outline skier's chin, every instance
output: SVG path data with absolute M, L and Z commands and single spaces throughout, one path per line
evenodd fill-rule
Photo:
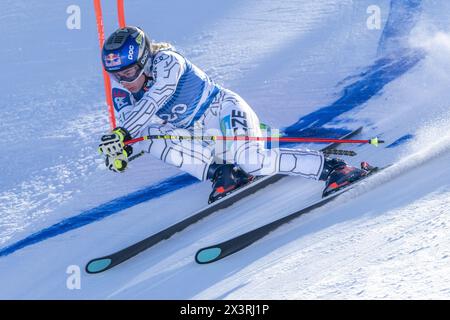
M 127 88 L 131 93 L 136 93 L 140 90 L 136 87 L 131 87 Z

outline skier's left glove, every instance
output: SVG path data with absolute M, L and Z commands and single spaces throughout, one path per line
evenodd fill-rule
M 131 136 L 127 130 L 121 127 L 118 127 L 113 130 L 111 134 L 101 136 L 101 142 L 98 149 L 100 154 L 105 155 L 105 164 L 107 168 L 115 172 L 123 172 L 127 167 L 129 159 L 128 157 L 132 154 L 132 149 L 131 145 L 125 145 L 124 142 L 131 139 Z

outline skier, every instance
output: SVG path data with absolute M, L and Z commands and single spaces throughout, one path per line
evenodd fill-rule
M 257 176 L 276 174 L 297 175 L 307 178 L 326 181 L 326 190 L 336 188 L 362 176 L 367 171 L 349 166 L 342 160 L 328 158 L 321 152 L 302 149 L 276 148 L 266 149 L 263 142 L 245 140 L 221 142 L 214 141 L 171 139 L 149 139 L 130 145 L 124 145 L 124 141 L 146 135 L 159 135 L 184 136 L 189 135 L 262 136 L 259 119 L 250 106 L 237 94 L 216 84 L 212 79 L 167 43 L 153 43 L 140 28 L 129 26 L 117 30 L 105 41 L 102 52 L 102 60 L 105 69 L 113 78 L 112 95 L 116 116 L 120 125 L 109 134 L 102 136 L 99 150 L 105 157 L 105 164 L 111 171 L 122 172 L 126 169 L 130 155 L 144 151 L 202 180 L 211 180 L 213 189 L 209 197 L 209 202 L 215 201 L 233 190 L 250 182 Z

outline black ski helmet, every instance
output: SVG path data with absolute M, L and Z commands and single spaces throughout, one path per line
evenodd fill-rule
M 142 29 L 134 26 L 128 26 L 123 28 L 118 29 L 108 37 L 103 46 L 102 53 L 102 59 L 103 65 L 106 71 L 111 73 L 123 70 L 134 65 L 138 65 L 142 69 L 143 69 L 151 55 L 151 48 L 150 41 Z

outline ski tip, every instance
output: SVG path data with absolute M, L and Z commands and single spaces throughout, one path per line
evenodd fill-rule
M 86 266 L 86 272 L 89 273 L 98 273 L 103 271 L 107 269 L 111 264 L 112 260 L 109 258 L 101 258 L 99 259 L 91 260 Z
M 209 247 L 211 248 L 200 249 L 197 253 L 195 257 L 196 262 L 200 264 L 204 264 L 212 262 L 216 260 L 220 255 L 222 251 L 220 248 L 216 247 Z

